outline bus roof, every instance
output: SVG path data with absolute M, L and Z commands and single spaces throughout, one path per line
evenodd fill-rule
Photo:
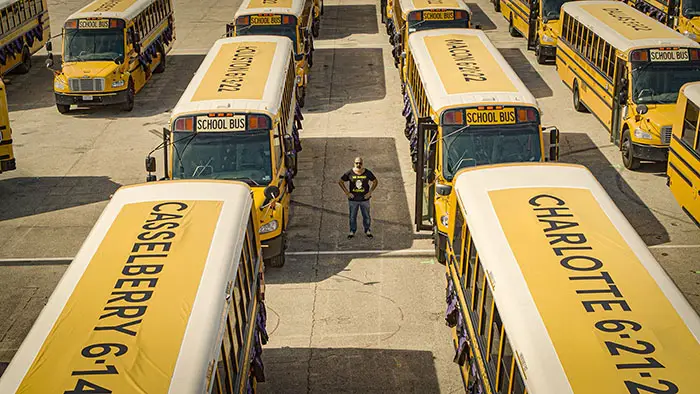
M 698 106 L 700 106 L 700 82 L 690 82 L 692 83 L 685 84 L 682 88 L 683 93 L 684 93 L 688 100 L 692 102 Z
M 668 46 L 699 47 L 699 44 L 628 5 L 619 1 L 575 1 L 562 4 L 562 11 L 584 24 L 618 50 L 625 52 L 631 49 L 642 47 L 663 47 Z
M 234 15 L 234 19 L 240 17 L 238 16 L 264 13 L 275 14 L 288 14 L 298 17 L 302 14 L 306 0 L 279 0 L 273 3 L 263 0 L 244 0 Z
M 433 30 L 414 32 L 409 38 L 409 48 L 418 69 L 428 99 L 433 109 L 437 112 L 450 107 L 485 104 L 508 103 L 537 106 L 536 100 L 506 61 L 498 50 L 481 30 L 469 29 L 437 29 Z
M 280 107 L 286 78 L 292 54 L 292 43 L 289 38 L 278 36 L 241 36 L 216 40 L 172 112 L 171 119 L 186 114 L 220 111 L 276 114 Z
M 461 0 L 397 0 L 405 17 L 406 17 L 408 13 L 419 10 L 434 9 L 458 9 L 470 11 L 469 7 Z
M 0 380 L 0 392 L 46 392 L 74 389 L 79 377 L 113 392 L 184 393 L 204 392 L 209 362 L 217 357 L 220 344 L 219 330 L 222 313 L 225 309 L 227 287 L 235 276 L 253 203 L 250 188 L 241 182 L 180 180 L 121 187 L 109 202 Z M 107 370 L 111 366 L 116 367 L 116 374 L 71 374 L 75 371 Z
M 700 383 L 697 367 L 700 363 L 700 318 L 596 179 L 585 167 L 571 164 L 534 163 L 486 166 L 463 170 L 456 176 L 455 189 L 485 272 L 489 279 L 495 302 L 512 346 L 525 373 L 529 393 L 628 393 L 624 380 L 650 385 L 663 378 L 679 386 L 680 392 L 693 391 Z M 642 341 L 650 343 L 657 350 L 643 353 L 664 365 L 665 369 L 652 369 L 654 380 L 639 377 L 644 367 L 618 367 L 624 364 L 646 365 L 644 357 L 627 353 L 615 343 L 639 349 Z M 605 320 L 625 320 L 637 323 L 622 323 L 624 328 L 616 332 L 617 324 Z
M 130 20 L 134 18 L 148 6 L 154 2 L 154 0 L 95 0 L 73 14 L 69 16 L 67 20 L 77 19 L 91 17 L 115 18 L 119 19 Z

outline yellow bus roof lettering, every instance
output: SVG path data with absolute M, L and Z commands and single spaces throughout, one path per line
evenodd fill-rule
M 231 99 L 252 100 L 258 100 L 262 99 L 277 44 L 273 42 L 235 42 L 222 45 L 209 69 L 192 97 L 192 101 L 221 100 Z
M 124 12 L 135 3 L 139 0 L 97 0 L 83 8 L 80 12 Z
M 247 4 L 247 9 L 266 8 L 291 8 L 294 0 L 252 0 Z
M 627 392 L 625 381 L 659 387 L 658 380 L 670 381 L 683 392 L 695 390 L 699 383 L 697 369 L 700 364 L 700 344 L 652 276 L 620 233 L 590 190 L 581 188 L 534 188 L 495 189 L 488 193 L 501 226 L 570 384 L 572 392 Z M 664 368 L 650 367 L 654 379 L 640 378 L 640 372 L 646 371 L 643 365 L 653 363 L 644 357 L 650 357 Z M 644 354 L 632 354 L 620 346 L 646 349 Z M 613 321 L 630 320 L 617 332 Z
M 438 36 L 426 36 L 424 41 L 442 82 L 444 88 L 448 94 L 456 94 L 493 91 L 508 91 L 517 92 L 516 88 L 507 77 L 503 76 L 504 72 L 478 36 L 473 36 L 454 34 Z
M 18 389 L 17 393 L 69 391 L 77 388 L 79 378 L 117 393 L 145 392 L 150 393 L 167 393 L 208 255 L 215 228 L 223 205 L 223 201 L 151 201 L 124 205 L 100 244 L 58 317 Z M 93 374 L 88 372 L 108 370 L 113 373 Z
M 583 9 L 615 31 L 630 40 L 651 39 L 672 39 L 678 37 L 678 33 L 653 20 L 638 12 L 628 12 L 633 9 L 613 4 L 603 7 L 597 4 L 586 4 L 579 6 Z

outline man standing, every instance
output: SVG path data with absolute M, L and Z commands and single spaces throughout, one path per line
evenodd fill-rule
M 370 211 L 370 201 L 371 195 L 378 185 L 378 181 L 374 174 L 369 170 L 363 167 L 363 160 L 360 156 L 354 159 L 354 167 L 343 175 L 338 183 L 348 198 L 349 202 L 349 217 L 350 231 L 347 238 L 353 238 L 357 229 L 357 219 L 358 209 L 362 214 L 364 231 L 367 237 L 372 238 L 373 236 L 370 229 L 371 222 Z M 347 188 L 345 182 L 349 182 Z

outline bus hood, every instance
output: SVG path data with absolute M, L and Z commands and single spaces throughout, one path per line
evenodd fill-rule
M 112 61 L 90 61 L 88 62 L 78 62 L 64 63 L 62 69 L 63 74 L 68 78 L 106 78 L 112 74 L 116 75 L 120 66 Z
M 654 105 L 648 105 L 648 112 L 642 116 L 643 122 L 649 126 L 648 129 L 652 131 L 655 136 L 660 136 L 663 127 L 671 127 L 673 123 L 673 118 L 676 111 L 675 104 L 658 104 Z

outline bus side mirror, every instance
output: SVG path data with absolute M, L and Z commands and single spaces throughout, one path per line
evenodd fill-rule
M 555 127 L 546 127 L 543 133 L 546 138 L 545 150 L 548 154 L 544 161 L 558 161 L 559 157 L 559 138 L 560 134 L 559 130 Z
M 233 23 L 227 23 L 226 26 L 226 37 L 232 37 L 234 36 L 235 26 Z
M 452 186 L 449 185 L 437 184 L 436 189 L 436 193 L 439 195 L 443 196 L 447 196 L 451 193 L 452 189 Z
M 648 111 L 648 106 L 644 104 L 639 104 L 636 108 L 637 113 L 640 115 L 645 115 Z
M 47 41 L 45 45 L 45 48 L 47 52 L 52 52 L 52 43 L 51 41 Z
M 265 201 L 263 203 L 261 209 L 269 204 L 269 202 L 280 196 L 280 189 L 275 185 L 268 185 L 264 190 Z
M 145 160 L 145 167 L 147 172 L 151 173 L 156 172 L 156 161 L 154 157 L 150 156 L 147 156 Z

